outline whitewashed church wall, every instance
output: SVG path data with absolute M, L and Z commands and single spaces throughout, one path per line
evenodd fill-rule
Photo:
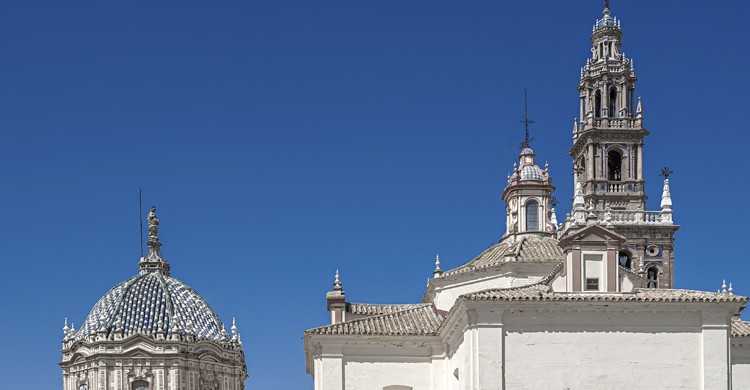
M 742 344 L 733 342 L 731 350 L 732 372 L 732 390 L 750 390 L 750 339 L 746 343 Z
M 565 388 L 584 390 L 610 388 L 696 389 L 702 388 L 701 373 L 703 365 L 702 333 L 698 316 L 694 314 L 663 313 L 653 316 L 638 313 L 601 315 L 592 313 L 564 314 L 542 314 L 532 313 L 505 314 L 505 387 L 515 389 Z M 540 367 L 544 367 L 544 375 L 540 375 Z
M 459 345 L 451 347 L 456 349 L 449 357 L 447 364 L 448 374 L 447 372 L 446 386 L 446 390 L 463 390 L 468 389 L 465 377 L 468 372 L 468 367 L 466 359 L 466 343 L 463 342 L 463 338 L 454 341 Z
M 553 330 L 532 332 L 526 331 L 509 331 L 506 338 L 506 383 L 509 389 L 534 389 L 558 387 L 584 390 L 589 389 L 615 388 L 694 389 L 701 388 L 700 376 L 695 374 L 701 371 L 700 333 L 676 333 L 658 334 L 647 332 L 620 331 L 608 332 L 591 330 L 584 332 L 562 332 Z M 544 375 L 540 375 L 539 367 L 544 367 Z
M 414 390 L 433 390 L 442 389 L 442 387 L 433 387 L 432 380 L 431 358 L 378 357 L 372 356 L 351 357 L 347 356 L 344 363 L 345 376 L 346 380 L 344 384 L 346 390 L 379 390 L 389 386 L 399 385 L 408 387 Z

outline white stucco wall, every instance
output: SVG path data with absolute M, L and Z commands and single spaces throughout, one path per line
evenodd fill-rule
M 700 371 L 700 333 L 657 333 L 620 331 L 610 332 L 595 331 L 579 332 L 555 332 L 533 331 L 509 331 L 506 337 L 506 385 L 513 389 L 541 389 L 545 388 L 596 389 L 608 388 L 701 389 L 700 377 L 695 374 Z
M 658 389 L 702 389 L 701 376 L 703 357 L 702 340 L 703 336 L 698 314 L 660 313 L 658 317 L 632 313 L 628 314 L 611 313 L 607 315 L 589 313 L 545 314 L 533 313 L 504 314 L 505 328 L 505 385 L 510 389 L 574 389 L 578 390 L 611 388 Z
M 732 367 L 732 390 L 750 390 L 750 340 L 748 340 L 743 343 L 734 342 L 733 340 L 731 351 Z
M 346 358 L 344 365 L 346 379 L 343 387 L 348 390 L 380 390 L 387 386 L 398 385 L 407 386 L 415 390 L 432 390 L 431 363 L 429 359 L 372 357 L 359 357 L 357 358 Z

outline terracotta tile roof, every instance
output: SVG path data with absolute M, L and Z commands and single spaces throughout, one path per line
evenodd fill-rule
M 732 322 L 732 328 L 731 332 L 733 337 L 750 337 L 750 322 L 736 320 Z
M 346 302 L 346 312 L 357 315 L 365 315 L 369 316 L 376 315 L 388 314 L 407 309 L 416 308 L 425 304 L 378 304 L 362 303 Z
M 545 236 L 526 236 L 512 242 L 505 240 L 489 248 L 469 262 L 455 269 L 444 272 L 442 276 L 448 276 L 501 264 L 505 262 L 506 257 L 510 256 L 514 257 L 516 261 L 523 262 L 537 262 L 560 261 L 564 260 L 564 255 L 556 239 Z
M 377 335 L 398 336 L 407 335 L 411 336 L 424 335 L 435 335 L 446 314 L 437 311 L 432 304 L 419 304 L 411 308 L 387 314 L 373 316 L 312 329 L 305 331 L 305 334 L 338 335 Z
M 541 283 L 534 285 L 510 289 L 491 289 L 463 295 L 462 297 L 469 300 L 527 301 L 625 301 L 648 302 L 739 302 L 743 303 L 748 301 L 748 297 L 719 293 L 690 290 L 666 289 L 637 289 L 630 293 L 591 293 L 587 292 L 575 293 L 558 293 L 550 291 L 550 287 Z

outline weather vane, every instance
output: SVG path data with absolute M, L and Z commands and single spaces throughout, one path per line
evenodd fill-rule
M 660 176 L 665 178 L 665 180 L 668 180 L 669 176 L 673 174 L 674 172 L 669 168 L 665 166 L 661 171 L 659 175 Z
M 518 122 L 525 125 L 525 139 L 520 145 L 521 149 L 530 147 L 530 141 L 534 140 L 529 135 L 529 125 L 535 123 L 533 120 L 528 120 L 527 101 L 527 90 L 528 89 L 524 88 L 524 119 Z

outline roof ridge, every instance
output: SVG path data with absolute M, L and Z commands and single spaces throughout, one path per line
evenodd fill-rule
M 367 305 L 380 306 L 414 306 L 418 305 L 422 306 L 427 305 L 431 305 L 428 303 L 375 303 L 353 302 L 347 302 L 347 304 Z
M 306 333 L 330 327 L 339 326 L 343 324 L 349 325 L 379 319 L 387 318 L 398 315 L 404 314 L 408 312 L 420 310 L 427 308 L 433 308 L 432 312 L 437 316 L 441 318 L 441 320 L 445 318 L 445 315 L 442 314 L 435 308 L 433 303 L 426 303 L 416 307 L 408 308 L 390 313 L 380 314 L 365 317 L 322 326 L 309 329 L 303 332 Z

